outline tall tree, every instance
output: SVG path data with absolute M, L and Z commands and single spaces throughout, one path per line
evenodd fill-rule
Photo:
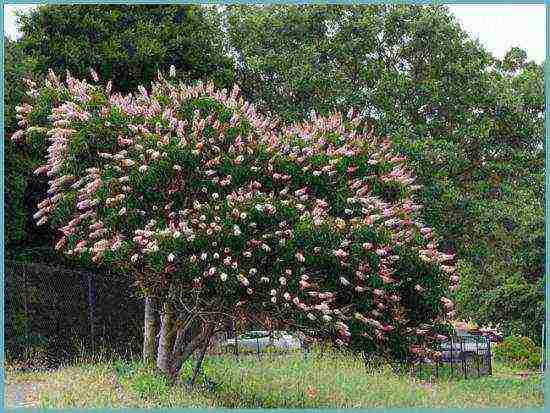
M 5 174 L 4 182 L 5 186 L 5 250 L 8 255 L 15 245 L 23 239 L 25 232 L 24 189 L 26 182 L 24 176 L 14 174 L 14 167 L 18 163 L 15 159 L 15 155 L 12 151 L 12 146 L 9 140 L 5 140 L 4 166 Z M 4 93 L 4 131 L 14 130 L 17 126 L 15 106 L 10 103 L 21 101 L 24 94 L 24 88 L 18 81 L 21 77 L 20 73 L 23 71 L 21 52 L 9 38 L 4 37 L 4 82 L 5 86 Z
M 50 67 L 60 73 L 68 70 L 77 77 L 85 77 L 90 67 L 96 70 L 102 79 L 112 79 L 116 90 L 128 92 L 136 89 L 138 85 L 149 84 L 159 70 L 166 71 L 171 65 L 175 66 L 180 77 L 186 80 L 200 79 L 213 81 L 218 87 L 227 87 L 233 83 L 233 61 L 224 51 L 222 34 L 218 17 L 213 9 L 195 5 L 91 5 L 51 6 L 40 6 L 30 13 L 20 16 L 22 37 L 21 42 L 26 54 L 32 62 L 34 72 L 45 74 Z
M 533 207 L 532 225 L 540 232 L 542 227 L 541 186 L 543 172 L 542 129 L 544 108 L 542 67 L 526 61 L 524 52 L 515 48 L 501 61 L 495 59 L 461 29 L 445 6 L 368 5 L 361 6 L 233 6 L 225 10 L 231 46 L 238 59 L 238 79 L 246 97 L 256 101 L 264 108 L 288 120 L 300 119 L 313 109 L 324 113 L 353 106 L 369 117 L 378 135 L 389 136 L 401 151 L 409 156 L 424 188 L 422 192 L 426 221 L 441 233 L 448 235 L 449 246 L 458 251 L 475 273 L 471 281 L 484 285 L 483 279 L 492 278 L 492 286 L 483 291 L 486 297 L 494 295 L 512 279 L 534 277 L 534 282 L 526 281 L 525 288 L 536 291 L 538 309 L 542 310 L 541 261 L 529 258 L 518 249 L 502 248 L 505 244 L 522 240 L 539 251 L 542 247 L 541 239 L 533 236 L 527 226 L 518 225 L 506 240 L 490 241 L 491 232 L 479 229 L 479 222 L 490 216 L 493 209 L 510 205 L 521 210 L 524 200 L 515 195 L 519 190 Z M 504 322 L 506 333 L 513 332 L 521 320 L 519 307 L 514 316 L 487 314 L 480 318 Z M 502 259 L 502 250 L 510 251 L 513 266 L 492 265 Z M 465 305 L 463 315 L 477 318 L 480 314 Z M 540 328 L 529 329 L 529 335 L 539 335 Z M 542 322 L 542 312 L 538 311 L 537 323 Z

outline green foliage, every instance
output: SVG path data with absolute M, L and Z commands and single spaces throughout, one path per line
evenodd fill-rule
M 456 251 L 469 269 L 465 277 L 470 281 L 462 288 L 458 299 L 463 317 L 485 322 L 502 322 L 510 332 L 530 317 L 526 334 L 540 341 L 543 301 L 542 285 L 544 240 L 542 207 L 544 168 L 543 136 L 544 102 L 542 65 L 527 61 L 525 51 L 513 47 L 501 62 L 469 38 L 445 6 L 378 5 L 338 6 L 286 6 L 233 6 L 228 8 L 227 15 L 231 45 L 239 59 L 238 78 L 245 96 L 259 103 L 261 107 L 289 120 L 301 119 L 312 109 L 323 113 L 355 107 L 361 109 L 379 136 L 389 136 L 400 151 L 408 156 L 423 188 L 420 193 L 426 222 L 446 238 L 442 247 Z M 500 303 L 512 286 L 522 296 L 533 298 L 535 312 L 524 313 L 523 299 Z M 506 311 L 499 311 L 500 305 L 509 305 Z
M 495 346 L 494 351 L 495 359 L 503 362 L 520 365 L 533 369 L 539 369 L 541 365 L 541 348 L 536 346 L 534 342 L 527 337 L 521 336 L 511 336 L 506 338 L 503 342 Z
M 533 197 L 531 189 L 520 187 L 503 194 L 497 199 L 488 198 L 484 200 L 473 201 L 468 204 L 466 212 L 472 211 L 472 215 L 477 216 L 477 223 L 471 225 L 472 232 L 468 237 L 463 249 L 472 262 L 461 262 L 461 286 L 455 297 L 459 311 L 463 314 L 472 314 L 480 324 L 499 323 L 505 335 L 528 335 L 540 343 L 541 338 L 541 328 L 544 318 L 544 290 L 542 274 L 544 263 L 544 219 L 542 199 Z
M 217 16 L 213 11 L 200 6 L 190 5 L 83 5 L 60 6 L 48 5 L 39 7 L 28 14 L 21 16 L 22 46 L 28 60 L 32 62 L 34 73 L 46 74 L 48 68 L 53 68 L 61 74 L 68 70 L 78 78 L 86 77 L 90 68 L 96 70 L 103 79 L 112 79 L 117 90 L 128 92 L 136 89 L 138 85 L 149 84 L 160 70 L 165 72 L 173 64 L 184 80 L 207 79 L 222 87 L 233 83 L 233 63 L 224 53 L 222 34 Z
M 48 177 L 48 188 L 34 216 L 39 226 L 46 224 L 60 234 L 55 248 L 76 262 L 113 267 L 120 272 L 134 275 L 139 291 L 175 305 L 194 302 L 197 309 L 214 317 L 263 317 L 317 333 L 331 332 L 339 345 L 351 340 L 351 347 L 401 358 L 408 352 L 425 355 L 428 343 L 442 339 L 437 326 L 451 313 L 453 303 L 444 295 L 459 281 L 452 263 L 454 256 L 437 251 L 438 240 L 416 215 L 421 206 L 414 202 L 415 178 L 407 171 L 406 158 L 393 151 L 391 142 L 374 136 L 363 119 L 350 110 L 345 117 L 337 113 L 323 118 L 313 113 L 308 121 L 277 128 L 277 122 L 259 113 L 239 95 L 239 89 L 217 91 L 211 83 L 189 86 L 159 77 L 150 90 L 140 87 L 139 94 L 120 95 L 98 82 L 79 81 L 69 76 L 62 83 L 52 71 L 44 84 L 29 83 L 30 102 L 17 108 L 21 127 L 11 138 L 24 146 L 37 145 L 35 152 L 45 158 L 34 172 Z
M 13 173 L 12 167 L 14 154 L 11 142 L 7 141 L 5 145 L 5 160 L 6 172 L 5 181 L 6 185 L 5 190 L 5 220 L 7 224 L 5 228 L 5 249 L 8 254 L 8 256 L 14 245 L 24 239 L 26 219 L 24 205 L 24 193 L 26 185 L 26 180 L 24 176 Z
M 4 82 L 5 86 L 4 91 L 4 129 L 10 131 L 14 131 L 17 126 L 15 107 L 22 99 L 25 93 L 24 86 L 21 81 L 23 76 L 29 71 L 25 65 L 24 60 L 24 54 L 19 43 L 13 41 L 4 36 Z
M 12 143 L 7 138 L 17 129 L 17 123 L 15 107 L 24 98 L 25 90 L 21 80 L 24 75 L 28 72 L 23 61 L 23 54 L 20 46 L 16 43 L 5 37 L 4 41 L 5 47 L 4 53 L 5 57 L 4 66 L 5 87 L 4 92 L 4 132 L 5 140 L 4 144 L 5 196 L 5 249 L 7 258 L 13 256 L 15 247 L 23 245 L 26 237 L 27 226 L 30 216 L 30 209 L 26 209 L 25 191 L 31 178 L 24 170 L 28 166 L 26 153 L 19 151 L 15 151 Z

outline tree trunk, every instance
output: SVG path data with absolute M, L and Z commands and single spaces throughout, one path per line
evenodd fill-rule
M 184 346 L 185 331 L 181 330 L 181 332 L 178 332 L 178 337 L 176 340 L 176 344 L 178 344 L 178 347 L 174 346 L 174 350 L 172 355 L 169 375 L 172 380 L 175 381 L 181 369 L 183 364 L 196 350 L 204 341 L 204 333 L 202 332 L 196 335 Z
M 174 337 L 174 318 L 172 306 L 170 303 L 164 303 L 163 313 L 161 320 L 161 326 L 157 356 L 157 367 L 163 372 L 170 375 L 170 361 L 172 352 Z
M 174 342 L 174 346 L 172 352 L 172 360 L 180 358 L 183 351 L 183 349 L 185 341 L 185 337 L 186 329 L 184 328 L 179 328 L 178 330 L 177 328 L 176 338 Z
M 143 348 L 143 359 L 144 363 L 148 364 L 153 363 L 155 359 L 156 341 L 157 328 L 156 321 L 154 313 L 153 305 L 153 301 L 150 297 L 146 297 L 145 300 L 144 331 Z
M 204 340 L 202 344 L 201 352 L 199 358 L 196 362 L 195 366 L 190 382 L 190 387 L 193 387 L 203 362 L 205 354 L 209 346 L 212 336 L 214 332 L 214 324 L 208 326 L 206 332 Z

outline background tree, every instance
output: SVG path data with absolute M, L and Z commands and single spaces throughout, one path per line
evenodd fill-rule
M 543 313 L 542 266 L 542 238 L 531 234 L 542 232 L 543 120 L 544 107 L 542 66 L 526 61 L 525 52 L 515 48 L 500 62 L 463 32 L 447 8 L 440 6 L 231 6 L 224 12 L 231 45 L 239 61 L 237 78 L 246 97 L 258 102 L 262 108 L 290 120 L 300 119 L 314 108 L 322 113 L 351 106 L 358 108 L 374 126 L 377 134 L 390 137 L 399 150 L 408 155 L 423 187 L 421 195 L 424 204 L 426 221 L 440 233 L 448 235 L 446 246 L 457 251 L 468 268 L 470 282 L 460 294 L 462 315 L 483 321 L 502 322 L 505 333 L 516 332 L 540 339 L 540 325 Z M 517 326 L 525 325 L 520 304 L 511 311 L 498 312 L 499 306 L 482 306 L 483 314 L 475 303 L 485 300 L 494 304 L 513 285 L 516 292 L 523 291 L 537 309 L 527 332 Z M 483 225 L 496 208 L 524 210 L 525 199 L 531 207 L 523 222 L 510 232 L 501 221 Z M 512 255 L 504 258 L 503 250 Z
M 44 180 L 32 175 L 33 156 L 31 148 L 15 150 L 9 138 L 18 127 L 15 107 L 23 101 L 26 93 L 22 79 L 26 76 L 31 76 L 32 72 L 19 42 L 5 38 L 5 106 L 4 130 L 5 142 L 5 208 L 6 214 L 5 221 L 6 238 L 5 259 L 23 262 L 38 260 L 44 263 L 54 263 L 58 261 L 51 247 L 51 234 L 35 227 L 32 217 L 32 209 L 45 187 Z
M 44 6 L 20 17 L 22 38 L 21 43 L 26 56 L 33 64 L 33 72 L 45 74 L 48 68 L 53 68 L 60 73 L 68 70 L 78 78 L 85 77 L 90 67 L 96 70 L 102 79 L 112 79 L 114 88 L 123 92 L 135 90 L 138 85 L 149 84 L 159 70 L 167 70 L 173 64 L 178 70 L 179 76 L 186 80 L 202 79 L 212 81 L 221 88 L 233 84 L 233 62 L 224 52 L 222 34 L 217 16 L 212 9 L 194 5 L 65 5 L 59 6 Z
M 438 356 L 426 346 L 432 341 L 442 339 L 443 323 L 454 305 L 444 294 L 458 282 L 452 255 L 440 252 L 431 230 L 416 219 L 420 206 L 414 202 L 414 177 L 406 170 L 405 158 L 396 153 L 388 140 L 376 138 L 355 111 L 320 118 L 313 114 L 308 122 L 276 129 L 278 123 L 260 114 L 233 89 L 230 93 L 215 90 L 213 84 L 175 85 L 160 78 L 149 91 L 141 86 L 139 95 L 112 94 L 111 84 L 96 86 L 97 74 L 92 71 L 93 84 L 68 77 L 64 85 L 51 71 L 44 88 L 29 80 L 31 101 L 17 108 L 21 127 L 12 137 L 38 147 L 44 158 L 35 173 L 48 176 L 48 190 L 34 215 L 38 225 L 47 224 L 59 233 L 55 248 L 79 261 L 106 265 L 134 275 L 141 293 L 160 302 L 162 309 L 156 366 L 176 380 L 182 364 L 199 348 L 198 368 L 212 335 L 231 318 L 251 319 L 262 315 L 306 332 L 333 331 L 341 344 L 351 340 L 351 348 L 394 356 Z M 185 343 L 186 332 L 193 322 L 200 326 Z
M 6 224 L 5 231 L 5 251 L 8 258 L 13 250 L 13 247 L 24 238 L 25 230 L 24 189 L 26 185 L 25 177 L 20 174 L 14 173 L 14 169 L 18 162 L 14 160 L 15 155 L 12 151 L 12 146 L 10 141 L 6 139 L 4 156 L 5 164 L 5 220 Z M 19 82 L 23 69 L 21 52 L 9 38 L 4 37 L 5 53 L 4 65 L 5 87 L 5 91 L 4 126 L 6 131 L 10 130 L 14 131 L 17 126 L 15 107 L 11 102 L 20 102 L 24 94 L 24 88 Z
M 495 65 L 493 93 L 500 96 L 494 143 L 491 149 L 497 153 L 497 160 L 488 163 L 485 174 L 486 182 L 478 181 L 477 193 L 464 198 L 462 206 L 471 219 L 467 225 L 473 230 L 471 239 L 465 239 L 467 251 L 472 258 L 465 273 L 463 287 L 457 300 L 462 311 L 467 314 L 476 314 L 481 323 L 497 320 L 502 322 L 506 331 L 541 339 L 541 328 L 544 318 L 544 208 L 544 168 L 542 135 L 544 106 L 542 66 L 524 60 L 525 51 L 513 49 Z

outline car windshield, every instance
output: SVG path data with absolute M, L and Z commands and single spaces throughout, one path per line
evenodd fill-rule
M 240 336 L 241 339 L 253 339 L 266 337 L 270 334 L 266 331 L 252 331 L 245 333 Z
M 280 339 L 284 336 L 288 336 L 292 334 L 286 331 L 272 331 L 271 333 L 268 331 L 250 331 L 242 334 L 237 337 L 241 340 L 259 339 L 262 338 L 271 337 L 276 339 Z

